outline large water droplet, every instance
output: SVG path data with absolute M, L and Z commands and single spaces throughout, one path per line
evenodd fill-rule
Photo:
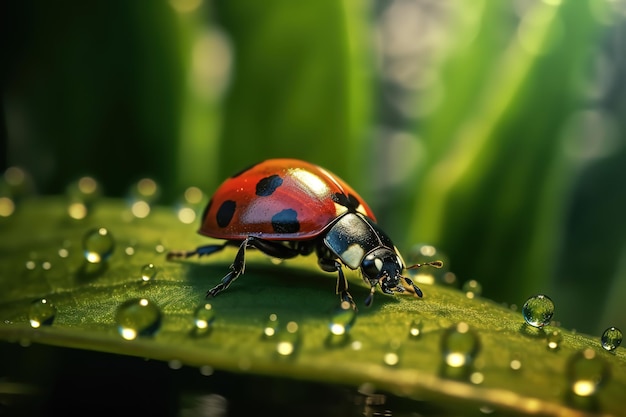
M 141 269 L 141 275 L 142 281 L 146 282 L 150 281 L 155 278 L 155 277 L 157 273 L 157 269 L 155 265 L 151 263 L 144 265 Z
M 356 320 L 356 311 L 348 301 L 343 301 L 340 305 L 334 312 L 331 318 L 329 325 L 330 332 L 334 335 L 340 336 L 348 333 L 353 326 Z
M 86 233 L 83 239 L 83 245 L 84 255 L 87 261 L 90 263 L 96 264 L 104 262 L 112 255 L 115 245 L 114 239 L 110 232 L 105 227 L 99 227 L 101 228 L 93 229 Z
M 465 282 L 462 288 L 462 291 L 465 292 L 467 298 L 473 299 L 474 298 L 479 297 L 482 293 L 482 286 L 478 281 L 474 280 L 470 280 L 466 282 Z
M 119 306 L 116 313 L 116 321 L 120 335 L 127 340 L 133 340 L 140 336 L 152 336 L 159 330 L 162 319 L 162 315 L 158 306 L 153 302 L 144 298 L 137 298 L 128 300 Z
M 590 349 L 586 349 L 573 355 L 570 359 L 567 366 L 567 373 L 571 386 L 571 390 L 576 396 L 583 397 L 588 397 L 593 396 L 597 393 L 599 388 L 605 383 L 609 376 L 609 371 L 607 365 L 604 360 L 598 356 L 594 350 Z
M 206 335 L 211 332 L 213 323 L 215 319 L 215 311 L 210 303 L 199 305 L 194 312 L 194 334 L 198 336 Z
M 30 324 L 33 328 L 38 328 L 42 326 L 51 325 L 56 317 L 57 312 L 57 308 L 47 299 L 43 298 L 35 301 L 30 305 L 28 316 Z
M 554 312 L 554 304 L 548 296 L 544 295 L 537 295 L 527 299 L 522 308 L 522 312 L 525 322 L 532 326 L 539 328 L 549 324 Z
M 291 356 L 296 352 L 299 345 L 300 338 L 299 331 L 299 327 L 297 323 L 293 321 L 287 323 L 284 331 L 280 333 L 279 340 L 276 347 L 276 351 L 283 356 Z
M 471 366 L 480 348 L 479 339 L 475 332 L 471 330 L 468 324 L 462 322 L 447 329 L 444 333 L 441 340 L 441 348 L 443 353 L 445 365 L 454 368 L 458 368 Z
M 603 333 L 601 337 L 601 344 L 604 349 L 608 351 L 613 351 L 619 347 L 623 339 L 623 335 L 619 328 L 613 327 L 608 327 Z

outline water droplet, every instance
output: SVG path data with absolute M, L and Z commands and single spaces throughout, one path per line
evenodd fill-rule
M 469 379 L 471 383 L 478 385 L 478 384 L 482 384 L 484 381 L 484 375 L 483 373 L 476 371 L 478 372 L 472 372 L 470 375 Z
M 603 333 L 601 337 L 601 344 L 604 349 L 608 351 L 613 351 L 619 347 L 623 339 L 623 335 L 619 328 L 611 327 L 606 329 Z
M 297 323 L 293 321 L 287 323 L 284 331 L 280 333 L 280 337 L 276 347 L 277 352 L 283 356 L 290 356 L 294 354 L 298 348 L 300 336 L 299 333 L 299 327 Z
M 94 201 L 100 196 L 100 186 L 94 178 L 86 176 L 70 184 L 66 189 L 66 194 L 68 201 L 68 208 L 67 206 L 68 215 L 72 218 L 78 220 L 84 219 L 88 214 Z
M 168 367 L 173 370 L 178 370 L 182 368 L 183 367 L 183 363 L 179 360 L 177 359 L 173 359 L 168 362 Z
M 522 362 L 520 358 L 515 357 L 510 361 L 509 365 L 510 369 L 514 371 L 518 371 L 521 370 L 522 366 Z
M 162 244 L 157 244 L 155 247 L 155 252 L 161 254 L 165 252 L 165 246 Z
M 146 218 L 150 213 L 152 204 L 158 199 L 160 192 L 158 184 L 153 180 L 149 178 L 143 178 L 131 187 L 129 194 L 128 204 L 129 204 L 132 215 L 137 218 Z
M 573 355 L 570 359 L 567 365 L 567 373 L 571 386 L 571 390 L 576 396 L 583 397 L 588 397 L 593 396 L 597 393 L 600 386 L 605 383 L 609 376 L 609 370 L 604 360 L 598 356 L 594 350 L 590 349 L 586 349 Z
M 527 299 L 522 308 L 522 312 L 525 322 L 532 326 L 539 328 L 549 324 L 554 312 L 554 304 L 548 296 L 544 295 L 537 295 Z
M 200 373 L 204 376 L 209 376 L 213 374 L 214 372 L 214 368 L 208 365 L 204 365 L 199 368 Z
M 97 264 L 106 261 L 112 254 L 114 249 L 115 243 L 114 239 L 110 232 L 105 227 L 101 227 L 96 229 L 91 230 L 84 235 L 83 242 L 84 256 L 89 263 Z
M 11 216 L 14 212 L 15 210 L 15 204 L 12 198 L 11 198 L 7 196 L 0 196 L 0 218 L 7 218 Z
M 399 351 L 401 346 L 399 342 L 395 341 L 390 343 L 388 351 L 384 354 L 383 358 L 383 362 L 388 366 L 398 366 L 400 359 Z
M 199 336 L 206 335 L 211 332 L 213 323 L 215 319 L 215 311 L 210 303 L 199 305 L 194 312 L 194 335 Z
M 31 305 L 29 311 L 28 316 L 30 323 L 33 328 L 38 328 L 42 326 L 51 325 L 56 317 L 57 311 L 56 307 L 47 299 L 43 298 L 35 301 Z
M 279 323 L 277 315 L 272 313 L 273 314 L 270 314 L 266 323 L 264 327 L 263 332 L 264 337 L 269 338 L 270 338 L 276 335 L 278 331 Z
M 478 281 L 474 280 L 470 280 L 466 282 L 465 282 L 462 288 L 462 291 L 465 292 L 467 298 L 472 299 L 476 297 L 479 297 L 482 293 L 482 286 Z
M 158 306 L 150 300 L 143 298 L 137 298 L 128 300 L 119 306 L 116 313 L 116 321 L 120 335 L 127 340 L 132 340 L 140 336 L 153 336 L 159 329 L 161 324 L 162 316 L 161 312 Z
M 340 336 L 348 333 L 353 326 L 356 320 L 356 311 L 348 301 L 343 301 L 340 305 L 334 312 L 331 318 L 329 325 L 330 332 L 334 335 Z
M 414 321 L 410 324 L 409 331 L 409 337 L 412 339 L 416 339 L 420 338 L 422 334 L 423 324 L 421 320 L 416 320 L 418 321 Z
M 563 339 L 563 337 L 560 331 L 560 330 L 555 329 L 547 333 L 547 345 L 548 349 L 554 351 L 558 350 Z
M 471 366 L 480 348 L 478 337 L 474 331 L 470 329 L 466 323 L 462 322 L 447 329 L 444 333 L 441 340 L 441 346 L 444 357 L 445 364 L 449 367 L 458 368 Z
M 151 263 L 144 265 L 141 269 L 141 277 L 144 282 L 146 282 L 150 281 L 155 278 L 155 277 L 157 273 L 157 269 L 155 265 Z

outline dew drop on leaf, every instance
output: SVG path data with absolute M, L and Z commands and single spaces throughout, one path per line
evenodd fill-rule
M 295 321 L 291 321 L 286 324 L 284 331 L 280 333 L 278 342 L 276 346 L 276 350 L 280 355 L 285 356 L 291 356 L 296 352 L 299 345 L 300 338 L 299 329 L 299 325 Z
M 462 322 L 448 328 L 442 336 L 441 345 L 445 365 L 454 368 L 468 367 L 472 365 L 480 347 L 479 340 L 475 332 L 469 328 L 468 324 Z
M 467 298 L 472 299 L 478 297 L 482 294 L 482 286 L 478 281 L 474 280 L 470 280 L 466 282 L 465 282 L 462 288 L 462 290 L 466 295 Z
M 522 308 L 522 313 L 525 321 L 531 326 L 539 328 L 549 324 L 552 318 L 555 309 L 553 301 L 547 296 L 542 294 L 528 298 Z
M 613 351 L 619 347 L 623 339 L 623 335 L 619 328 L 613 327 L 608 327 L 603 333 L 601 337 L 601 344 L 604 349 L 608 351 Z
M 332 315 L 329 325 L 330 332 L 334 335 L 343 335 L 348 333 L 353 326 L 356 320 L 356 311 L 348 301 L 343 301 L 340 306 L 336 308 Z
M 215 311 L 210 303 L 205 303 L 196 308 L 194 312 L 194 334 L 198 336 L 202 335 L 206 335 L 211 332 L 213 323 L 215 319 Z
M 30 324 L 33 328 L 37 328 L 48 325 L 52 324 L 55 318 L 57 313 L 57 308 L 47 299 L 43 298 L 33 302 L 30 306 L 28 316 Z
M 141 275 L 142 281 L 146 282 L 150 281 L 155 278 L 155 277 L 157 273 L 157 269 L 155 265 L 151 263 L 143 266 L 142 265 L 141 271 Z
M 114 239 L 111 233 L 104 227 L 89 230 L 83 237 L 83 249 L 85 258 L 89 263 L 98 264 L 106 261 L 113 253 L 115 245 Z
M 423 324 L 421 320 L 416 320 L 412 321 L 409 327 L 409 338 L 414 339 L 418 339 L 420 338 L 422 334 Z
M 160 329 L 162 318 L 162 314 L 159 307 L 153 302 L 145 298 L 136 298 L 125 301 L 118 307 L 115 318 L 118 330 L 121 336 L 127 340 L 133 340 L 140 336 L 152 336 Z
M 267 322 L 266 322 L 264 327 L 263 332 L 264 337 L 269 338 L 273 337 L 277 334 L 278 330 L 279 323 L 278 318 L 276 314 L 273 313 L 269 315 Z
M 547 344 L 548 350 L 555 351 L 559 349 L 562 341 L 563 337 L 559 329 L 554 329 L 547 333 Z
M 567 376 L 569 380 L 572 393 L 579 397 L 587 397 L 594 396 L 602 385 L 606 382 L 609 376 L 609 371 L 606 362 L 599 357 L 594 350 L 588 348 L 582 351 L 575 353 L 569 360 L 567 366 Z

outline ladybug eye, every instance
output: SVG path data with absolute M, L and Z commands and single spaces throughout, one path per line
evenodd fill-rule
M 383 265 L 383 261 L 380 258 L 372 256 L 367 256 L 363 261 L 361 266 L 363 274 L 367 277 L 371 279 L 376 279 L 380 274 Z

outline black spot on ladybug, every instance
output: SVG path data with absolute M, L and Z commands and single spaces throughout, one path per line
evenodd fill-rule
M 276 175 L 272 175 L 262 179 L 257 183 L 256 188 L 256 196 L 269 196 L 273 194 L 277 188 L 283 184 L 283 180 L 280 176 Z
M 282 233 L 286 234 L 295 233 L 300 230 L 300 226 L 299 222 L 297 218 L 297 212 L 292 209 L 286 209 L 279 212 L 273 216 L 271 221 L 273 229 L 277 233 Z
M 244 169 L 241 170 L 231 176 L 230 178 L 235 178 L 239 176 L 248 171 L 257 165 L 259 164 L 257 163 L 255 164 L 253 164 Z
M 236 206 L 236 202 L 232 200 L 225 200 L 221 205 L 218 210 L 216 217 L 217 223 L 219 227 L 223 228 L 227 226 L 231 221 L 235 212 Z
M 345 207 L 349 209 L 350 212 L 356 212 L 356 211 L 360 204 L 357 198 L 351 194 L 347 196 L 343 193 L 338 193 L 332 194 L 332 198 L 334 202 Z

